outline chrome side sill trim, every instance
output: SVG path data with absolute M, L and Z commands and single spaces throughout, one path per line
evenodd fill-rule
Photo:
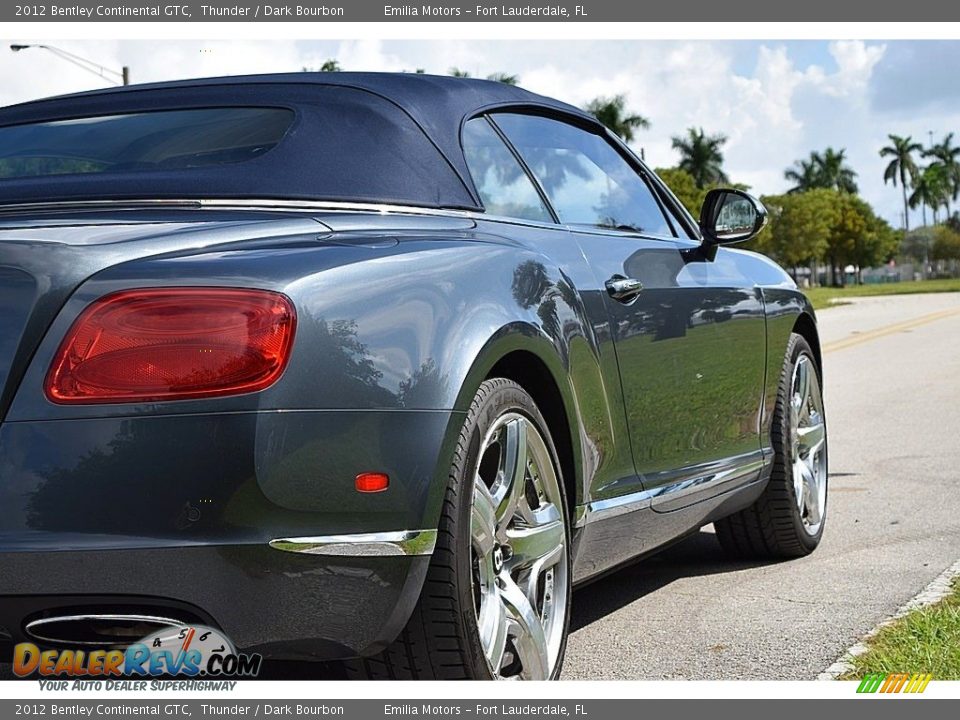
M 592 523 L 631 513 L 651 506 L 651 499 L 655 493 L 646 489 L 636 492 L 607 499 L 596 500 L 576 508 L 574 527 L 580 528 Z
M 282 551 L 312 555 L 341 556 L 352 557 L 421 556 L 432 555 L 435 546 L 437 530 L 403 530 L 397 531 L 276 539 L 269 542 L 270 547 Z
M 763 470 L 772 464 L 772 455 L 753 459 L 758 453 L 751 453 L 748 460 L 736 463 L 727 467 L 715 468 L 710 472 L 664 485 L 611 498 L 592 501 L 584 505 L 576 506 L 574 514 L 574 528 L 582 528 L 589 524 L 648 508 L 656 509 L 668 502 L 675 502 L 704 489 L 717 488 L 717 495 L 730 489 L 719 490 L 732 480 L 755 474 L 759 477 Z M 711 495 L 702 499 L 706 500 L 717 496 Z M 745 487 L 755 481 L 742 484 Z
M 664 487 L 662 491 L 655 494 L 652 499 L 652 507 L 655 509 L 667 503 L 680 501 L 688 496 L 696 494 L 704 490 L 713 489 L 717 493 L 733 481 L 738 480 L 743 484 L 742 478 L 752 475 L 758 475 L 768 465 L 768 460 L 763 458 L 761 452 L 749 454 L 751 459 L 725 467 L 715 467 L 701 475 L 676 482 Z

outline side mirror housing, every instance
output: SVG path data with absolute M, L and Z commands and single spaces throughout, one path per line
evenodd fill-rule
M 706 260 L 712 261 L 716 255 L 716 250 L 719 245 L 739 243 L 755 237 L 764 227 L 767 221 L 767 211 L 760 201 L 743 191 L 732 189 L 715 189 L 708 192 L 701 209 L 699 225 L 703 240 L 700 251 Z

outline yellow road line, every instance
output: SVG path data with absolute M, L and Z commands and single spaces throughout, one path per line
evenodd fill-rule
M 824 354 L 844 349 L 886 336 L 921 326 L 950 317 L 960 315 L 960 308 L 953 308 L 932 313 L 899 323 L 860 333 L 854 336 L 824 344 L 821 350 Z

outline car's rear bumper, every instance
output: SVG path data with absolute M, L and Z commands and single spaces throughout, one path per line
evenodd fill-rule
M 138 612 L 210 623 L 223 630 L 239 647 L 278 657 L 334 658 L 374 652 L 397 636 L 417 601 L 433 546 L 439 509 L 435 473 L 453 412 L 383 411 L 274 412 L 3 423 L 0 433 L 0 640 L 4 629 L 15 640 L 25 638 L 24 626 L 33 617 L 78 610 Z M 354 475 L 370 470 L 390 475 L 390 489 L 376 494 L 359 494 L 354 487 Z
M 394 638 L 403 627 L 419 595 L 429 556 L 339 557 L 279 552 L 264 545 L 37 553 L 3 553 L 0 557 L 5 592 L 0 598 L 0 624 L 15 642 L 34 639 L 24 632 L 28 621 L 41 616 L 111 613 L 154 616 L 212 625 L 223 630 L 238 647 L 273 657 L 329 659 L 373 652 Z

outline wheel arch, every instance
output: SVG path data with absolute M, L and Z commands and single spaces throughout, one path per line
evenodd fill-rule
M 780 286 L 760 287 L 764 301 L 767 325 L 767 364 L 760 435 L 765 452 L 772 452 L 770 436 L 780 374 L 782 370 L 786 351 L 789 346 L 791 335 L 795 333 L 801 335 L 811 347 L 821 381 L 823 376 L 822 353 L 814 310 L 808 298 L 791 283 L 791 286 Z
M 810 346 L 813 351 L 815 360 L 817 364 L 817 369 L 822 379 L 823 374 L 822 353 L 818 332 L 814 318 L 809 312 L 803 311 L 797 317 L 794 323 L 793 332 L 802 336 Z
M 560 388 L 548 368 L 538 356 L 527 350 L 513 350 L 497 361 L 487 374 L 488 378 L 500 377 L 513 380 L 528 392 L 543 415 L 558 455 L 568 508 L 571 518 L 580 500 L 577 466 L 574 457 L 574 446 L 572 430 L 568 414 Z
M 477 354 L 462 382 L 455 405 L 457 410 L 466 411 L 482 383 L 492 377 L 501 377 L 512 380 L 520 385 L 531 395 L 544 417 L 558 454 L 569 511 L 573 515 L 577 505 L 582 502 L 582 453 L 576 403 L 570 379 L 566 353 L 537 327 L 527 322 L 518 321 L 504 326 L 491 336 Z M 459 427 L 449 429 L 448 435 L 454 440 L 460 431 Z

